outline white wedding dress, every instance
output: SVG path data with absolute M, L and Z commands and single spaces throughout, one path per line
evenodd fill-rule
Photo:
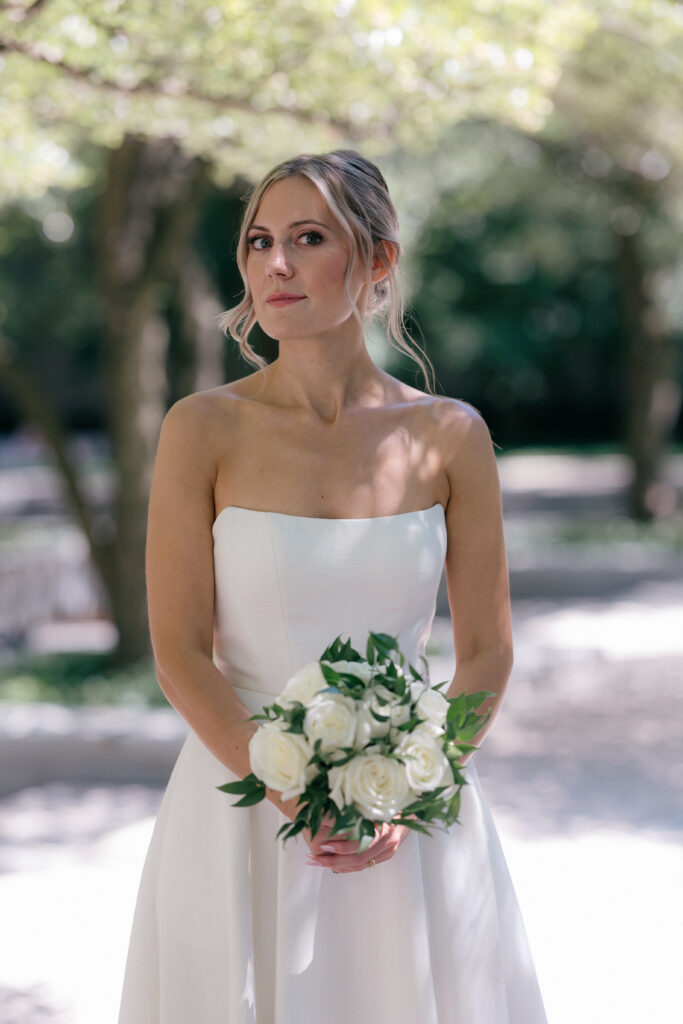
M 546 1018 L 514 891 L 473 763 L 466 768 L 469 784 L 463 791 L 461 824 L 428 836 L 412 831 L 391 860 L 345 875 L 305 863 L 309 848 L 301 835 L 283 842 L 274 835 L 287 818 L 268 800 L 249 808 L 234 808 L 236 798 L 215 788 L 237 778 L 190 732 L 173 770 L 158 815 L 141 880 L 125 972 L 119 1024 L 545 1024 Z M 274 700 L 291 674 L 317 657 L 340 632 L 363 654 L 368 630 L 393 634 L 414 666 L 430 634 L 447 541 L 443 506 L 438 503 L 427 509 L 370 519 L 324 519 L 227 506 L 213 524 L 215 575 L 214 662 L 253 713 Z

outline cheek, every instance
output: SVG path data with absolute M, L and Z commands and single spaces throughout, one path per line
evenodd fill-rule
M 345 253 L 331 254 L 324 259 L 318 266 L 316 275 L 322 287 L 328 288 L 331 290 L 341 290 L 342 296 L 344 292 L 344 285 L 347 263 L 347 258 Z

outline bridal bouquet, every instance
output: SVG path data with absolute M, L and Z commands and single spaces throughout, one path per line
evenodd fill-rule
M 226 793 L 243 795 L 233 806 L 250 806 L 264 799 L 267 787 L 282 793 L 282 801 L 298 796 L 298 817 L 278 830 L 284 841 L 307 827 L 314 837 L 326 813 L 336 821 L 329 835 L 344 831 L 347 838 L 360 840 L 360 850 L 370 844 L 377 823 L 390 821 L 430 835 L 427 825 L 448 827 L 458 821 L 461 788 L 466 784 L 458 758 L 478 748 L 470 743 L 489 717 L 476 714 L 476 708 L 493 693 L 481 692 L 448 699 L 440 692 L 445 682 L 432 687 L 405 658 L 396 639 L 388 634 L 369 632 L 365 658 L 339 635 L 317 660 L 306 664 L 290 678 L 276 701 L 248 720 L 264 720 L 248 742 L 251 773 L 241 780 L 216 787 Z

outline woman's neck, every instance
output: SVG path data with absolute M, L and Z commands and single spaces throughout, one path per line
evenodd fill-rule
M 301 344 L 289 342 L 281 344 L 278 358 L 264 369 L 264 385 L 261 395 L 262 399 L 282 407 L 294 408 L 310 414 L 327 425 L 334 426 L 345 411 L 358 407 L 379 404 L 384 400 L 386 391 L 385 374 L 374 364 L 367 351 L 364 341 L 352 351 L 347 348 L 321 348 L 308 340 Z

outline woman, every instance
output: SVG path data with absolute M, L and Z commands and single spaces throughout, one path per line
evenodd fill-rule
M 404 335 L 397 275 L 400 251 L 395 211 L 380 171 L 356 151 L 297 157 L 275 168 L 254 191 L 244 216 L 237 253 L 246 295 L 221 321 L 258 371 L 235 382 L 181 399 L 168 411 L 161 431 L 149 502 L 147 573 L 150 627 L 159 684 L 191 728 L 161 806 L 142 876 L 126 969 L 119 1024 L 525 1024 L 543 1024 L 545 1017 L 512 886 L 472 764 L 459 826 L 427 836 L 387 822 L 367 847 L 330 833 L 329 819 L 314 838 L 306 831 L 284 845 L 274 834 L 296 811 L 296 800 L 281 803 L 275 791 L 254 808 L 239 809 L 215 787 L 249 774 L 248 741 L 258 724 L 247 720 L 277 695 L 288 678 L 342 632 L 361 648 L 370 629 L 394 635 L 413 664 L 429 637 L 444 559 L 458 667 L 447 694 L 490 689 L 492 719 L 498 708 L 512 664 L 508 583 L 498 480 L 489 430 L 471 405 L 406 386 L 373 364 L 362 333 L 366 318 L 388 305 L 390 338 L 427 370 Z M 254 321 L 279 342 L 278 358 L 268 365 L 246 340 Z

